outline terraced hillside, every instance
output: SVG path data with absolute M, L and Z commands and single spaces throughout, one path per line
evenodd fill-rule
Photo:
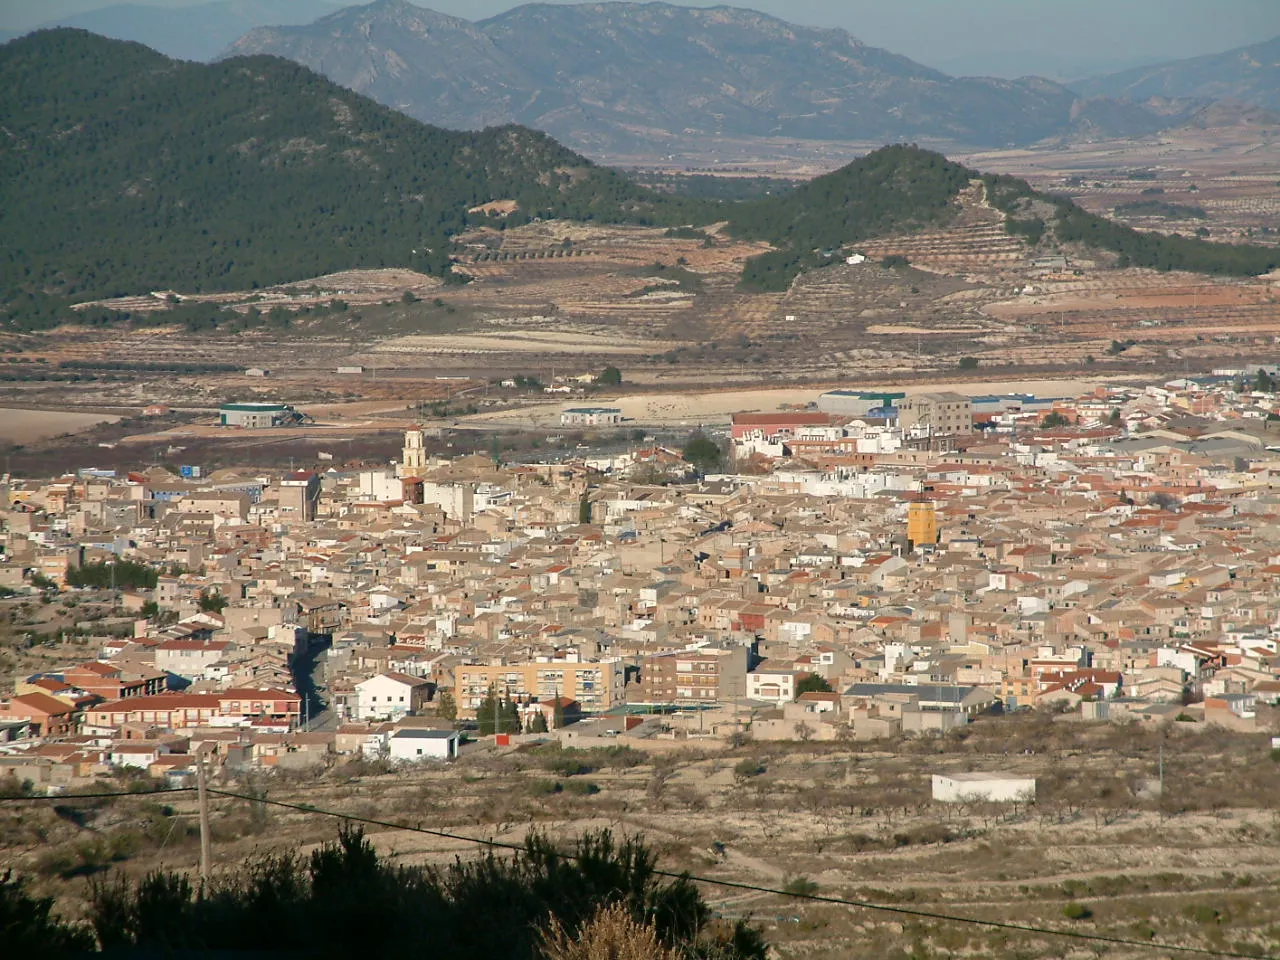
M 960 213 L 944 227 L 920 232 L 879 238 L 866 242 L 863 246 L 871 258 L 904 257 L 916 268 L 936 273 L 967 277 L 976 282 L 992 283 L 1007 279 L 1010 271 L 1021 271 L 1028 256 L 1027 244 L 1021 239 L 1010 235 L 1005 228 L 1005 216 L 987 204 L 982 182 L 974 182 L 959 194 Z

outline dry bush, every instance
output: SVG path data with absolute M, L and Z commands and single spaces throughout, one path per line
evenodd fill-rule
M 546 960 L 678 960 L 678 954 L 662 945 L 653 926 L 636 921 L 623 903 L 603 906 L 572 935 L 553 917 L 543 936 L 541 955 Z
M 646 796 L 661 809 L 665 809 L 664 798 L 668 782 L 676 773 L 676 763 L 669 757 L 660 757 L 654 762 L 652 775 L 646 785 Z
M 678 784 L 668 788 L 668 795 L 671 801 L 682 809 L 691 812 L 702 812 L 708 808 L 708 799 L 700 789 L 690 784 Z

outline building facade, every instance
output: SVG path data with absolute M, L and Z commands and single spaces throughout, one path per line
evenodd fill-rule
M 238 427 L 246 429 L 264 429 L 281 426 L 297 421 L 298 416 L 293 407 L 285 404 L 260 402 L 234 402 L 222 405 L 219 410 L 219 425 L 229 427 Z
M 939 538 L 939 529 L 935 504 L 929 500 L 908 503 L 907 538 L 912 548 L 936 544 Z
M 653 704 L 677 704 L 681 702 L 714 702 L 744 696 L 746 692 L 747 647 L 737 647 L 720 654 L 701 651 L 671 652 L 647 657 L 641 660 L 639 681 L 628 701 Z
M 899 426 L 909 434 L 917 436 L 949 436 L 973 433 L 972 403 L 968 397 L 952 392 L 918 393 L 898 401 Z
M 400 477 L 420 477 L 426 466 L 425 434 L 420 430 L 410 430 L 405 432 L 399 471 Z
M 213 694 L 165 694 L 135 697 L 100 704 L 86 711 L 86 723 L 93 727 L 103 729 L 117 728 L 124 724 L 144 724 L 174 730 L 206 725 L 219 726 L 233 726 L 261 719 L 279 721 L 293 727 L 300 715 L 301 699 L 299 695 L 276 689 L 231 689 Z
M 424 679 L 394 672 L 387 672 L 367 679 L 355 684 L 356 693 L 354 715 L 355 719 L 393 721 L 418 712 L 429 702 L 430 682 Z
M 557 660 L 495 665 L 463 665 L 455 668 L 457 709 L 460 716 L 473 717 L 492 687 L 499 696 L 519 702 L 547 700 L 559 696 L 579 701 L 585 713 L 603 711 L 624 700 L 625 674 L 621 663 L 611 660 L 579 662 Z
M 844 416 L 865 417 L 878 408 L 892 407 L 894 402 L 906 397 L 902 392 L 872 392 L 838 389 L 821 394 L 816 402 L 820 412 Z
M 620 408 L 614 407 L 578 407 L 565 409 L 560 416 L 561 424 L 565 426 L 587 426 L 616 425 L 622 422 L 622 413 Z
M 731 436 L 734 441 L 753 440 L 790 440 L 809 428 L 830 427 L 836 422 L 830 414 L 805 411 L 786 413 L 734 413 L 731 419 Z
M 1034 800 L 1036 792 L 1036 781 L 1034 777 L 1023 777 L 1009 774 L 993 773 L 955 773 L 948 775 L 932 774 L 932 799 L 941 802 L 965 802 L 980 801 L 1003 802 L 1022 802 Z
M 397 731 L 387 738 L 387 754 L 389 759 L 412 762 L 428 760 L 452 760 L 457 758 L 460 741 L 460 734 L 454 731 L 405 728 Z

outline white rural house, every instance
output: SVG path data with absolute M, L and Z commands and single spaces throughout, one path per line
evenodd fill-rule
M 451 760 L 457 758 L 461 735 L 456 731 L 406 728 L 397 731 L 388 738 L 388 758 L 392 760 L 416 761 L 429 760 Z
M 764 661 L 754 670 L 746 675 L 747 685 L 747 697 L 753 700 L 770 701 L 780 706 L 795 700 L 797 682 L 807 674 L 793 670 L 789 664 L 786 668 L 771 665 L 769 661 Z
M 1023 777 L 1010 774 L 990 772 L 974 772 L 945 775 L 933 774 L 932 779 L 932 797 L 935 802 L 969 802 L 980 801 L 1013 802 L 1034 800 L 1036 792 L 1036 781 L 1034 777 Z
M 431 685 L 427 680 L 397 672 L 384 672 L 355 684 L 356 695 L 354 709 L 354 719 L 367 721 L 380 720 L 395 720 L 417 712 L 429 701 Z
M 108 750 L 105 758 L 108 765 L 118 768 L 123 767 L 137 768 L 145 770 L 163 756 L 169 755 L 172 751 L 168 744 L 145 740 L 114 742 Z

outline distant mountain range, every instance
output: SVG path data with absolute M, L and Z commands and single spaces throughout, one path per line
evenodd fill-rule
M 1143 100 L 1154 97 L 1236 101 L 1272 110 L 1280 110 L 1280 37 L 1221 53 L 1128 70 L 1075 83 L 1072 88 L 1086 96 L 1100 96 Z
M 341 7 L 341 0 L 216 0 L 193 6 L 171 8 L 132 3 L 116 4 L 70 16 L 44 25 L 85 29 L 105 37 L 139 42 L 174 59 L 210 61 L 247 31 L 264 24 L 306 24 Z M 0 43 L 16 34 L 0 34 Z
M 513 122 L 545 131 L 575 149 L 596 157 L 628 153 L 663 155 L 710 138 L 935 142 L 987 147 L 1032 143 L 1047 138 L 1140 136 L 1183 124 L 1209 104 L 1227 98 L 1280 109 L 1280 39 L 1230 52 L 1065 84 L 1036 77 L 1013 80 L 951 76 L 890 52 L 865 45 L 844 30 L 803 27 L 752 11 L 728 7 L 690 8 L 660 3 L 528 4 L 479 23 L 448 16 L 399 0 L 381 0 L 365 6 L 339 7 L 340 0 L 220 0 L 178 9 L 122 3 L 59 21 L 103 35 L 138 41 L 172 57 L 201 60 L 251 54 L 284 56 L 424 122 L 466 130 Z
M 401 0 L 378 0 L 370 5 L 346 8 L 308 25 L 255 28 L 228 48 L 227 55 L 268 53 L 292 59 L 426 122 L 469 129 L 511 121 L 547 131 L 570 146 L 593 155 L 636 150 L 655 152 L 700 137 L 945 141 L 986 146 L 1027 143 L 1073 131 L 1080 109 L 1076 92 L 1045 79 L 954 78 L 893 53 L 865 45 L 844 30 L 803 27 L 748 10 L 725 7 L 695 9 L 661 3 L 530 4 L 476 23 L 432 12 Z M 1122 133 L 1146 133 L 1189 117 L 1203 102 L 1187 102 L 1173 110 L 1128 103 Z

